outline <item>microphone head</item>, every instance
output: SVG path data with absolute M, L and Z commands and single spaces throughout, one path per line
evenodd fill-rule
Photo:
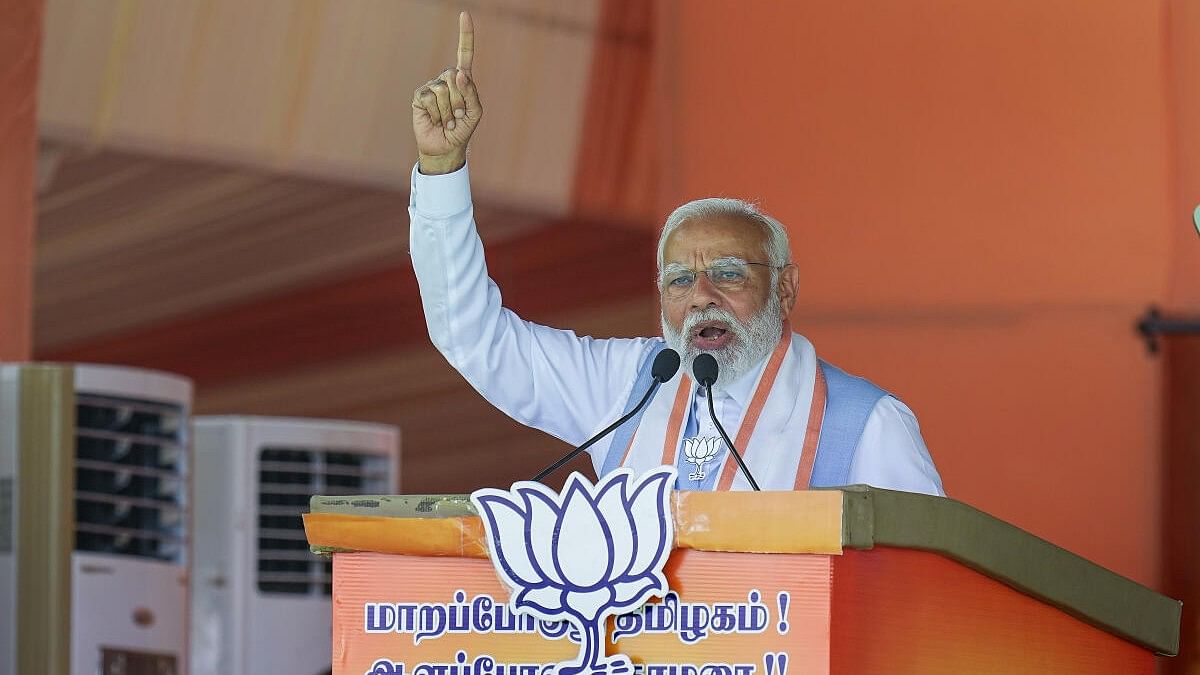
M 693 362 L 693 374 L 698 383 L 704 386 L 711 386 L 717 380 L 719 368 L 716 359 L 710 354 L 703 352 L 696 356 Z
M 651 374 L 654 380 L 660 383 L 664 383 L 670 380 L 679 369 L 681 360 L 680 355 L 674 349 L 666 348 L 659 352 L 653 361 Z

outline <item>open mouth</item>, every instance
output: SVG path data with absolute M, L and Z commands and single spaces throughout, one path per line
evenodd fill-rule
M 710 321 L 699 324 L 693 329 L 691 339 L 692 343 L 702 350 L 717 349 L 723 347 L 732 340 L 733 334 L 729 330 L 728 324 L 720 321 Z

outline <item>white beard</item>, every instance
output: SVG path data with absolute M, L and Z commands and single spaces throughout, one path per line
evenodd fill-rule
M 733 315 L 724 309 L 710 308 L 695 312 L 685 317 L 681 329 L 675 330 L 667 321 L 665 316 L 661 317 L 663 336 L 668 346 L 679 352 L 686 371 L 690 374 L 694 357 L 706 351 L 716 359 L 719 367 L 718 381 L 712 386 L 715 391 L 722 391 L 725 385 L 734 383 L 756 366 L 772 352 L 780 339 L 782 327 L 782 314 L 780 301 L 776 293 L 771 293 L 765 306 L 744 325 Z M 703 350 L 691 342 L 690 337 L 697 324 L 716 320 L 725 322 L 735 337 L 728 346 L 714 350 Z

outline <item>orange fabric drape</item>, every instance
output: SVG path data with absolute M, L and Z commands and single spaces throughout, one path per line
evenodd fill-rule
M 0 361 L 29 359 L 31 351 L 32 274 L 35 191 L 36 139 L 35 107 L 42 26 L 43 0 L 8 0 L 0 6 Z
M 602 0 L 577 160 L 572 202 L 576 213 L 603 217 L 611 221 L 643 224 L 656 222 L 655 208 L 657 167 L 653 140 L 657 98 L 653 89 L 652 71 L 653 29 L 653 4 L 642 0 Z

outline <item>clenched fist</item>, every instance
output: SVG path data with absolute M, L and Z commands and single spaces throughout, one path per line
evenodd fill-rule
M 447 69 L 414 92 L 413 101 L 413 127 L 419 158 L 419 170 L 424 174 L 440 174 L 454 172 L 465 164 L 467 145 L 481 118 L 483 112 L 471 74 L 473 54 L 473 23 L 469 13 L 461 12 L 459 19 L 459 42 L 456 67 Z

